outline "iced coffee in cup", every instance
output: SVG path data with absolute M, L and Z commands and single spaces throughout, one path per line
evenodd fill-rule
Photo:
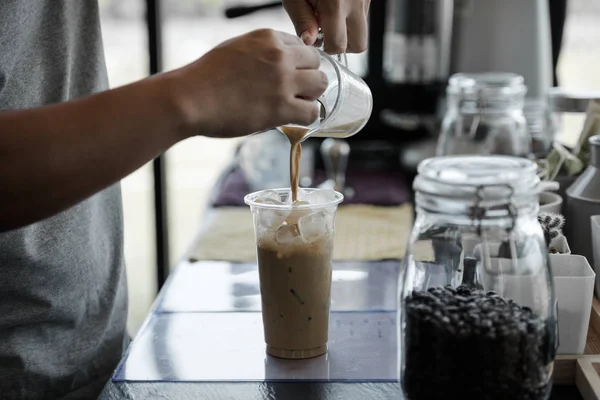
M 335 215 L 338 205 L 343 199 L 342 194 L 329 189 L 300 189 L 296 200 L 292 205 L 290 189 L 263 190 L 247 195 L 245 200 L 253 212 L 262 303 L 262 313 L 267 353 L 275 357 L 293 359 L 301 359 L 319 356 L 327 352 L 332 269 L 332 257 Z

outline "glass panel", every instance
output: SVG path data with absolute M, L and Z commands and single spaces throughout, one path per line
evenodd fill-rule
M 234 313 L 171 313 L 154 315 L 141 333 L 132 344 L 126 357 L 116 370 L 113 381 L 160 381 L 173 382 L 194 381 L 199 382 L 222 381 L 331 381 L 392 382 L 397 380 L 396 331 L 396 311 L 384 312 L 352 312 L 332 313 L 329 332 L 329 350 L 327 354 L 310 359 L 300 360 L 287 360 L 266 356 L 261 314 L 256 312 Z
M 122 180 L 125 235 L 125 253 L 129 290 L 129 313 L 128 330 L 131 335 L 135 335 L 146 315 L 156 294 L 156 272 L 153 180 L 151 164 L 147 164 Z M 145 12 L 144 0 L 100 0 L 100 7 L 104 46 L 110 83 L 112 88 L 124 85 L 146 77 L 148 72 L 147 30 L 144 18 Z
M 158 304 L 157 312 L 222 312 L 245 311 L 261 311 L 261 303 L 258 270 L 256 264 L 217 262 L 184 263 L 174 272 L 168 287 Z M 391 311 L 397 308 L 397 279 L 401 261 L 381 261 L 379 262 L 334 262 L 332 277 L 331 311 Z

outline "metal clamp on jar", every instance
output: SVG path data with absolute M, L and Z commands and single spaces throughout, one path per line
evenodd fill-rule
M 400 280 L 400 368 L 402 388 L 407 399 L 434 399 L 442 392 L 446 398 L 487 399 L 548 399 L 551 389 L 551 378 L 557 346 L 557 326 L 556 303 L 546 247 L 541 227 L 537 220 L 539 194 L 544 188 L 537 175 L 535 163 L 522 158 L 503 156 L 458 156 L 427 159 L 420 164 L 414 186 L 416 194 L 416 217 Z

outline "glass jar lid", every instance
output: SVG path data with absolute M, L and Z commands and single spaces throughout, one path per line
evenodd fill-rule
M 514 73 L 494 72 L 488 72 L 484 73 L 458 73 L 451 76 L 447 90 L 448 95 L 461 95 L 467 97 L 484 97 L 507 96 L 519 95 L 524 96 L 527 89 L 525 85 L 523 76 Z
M 534 196 L 542 190 L 537 172 L 537 165 L 532 161 L 523 158 L 508 156 L 447 156 L 431 158 L 423 161 L 418 168 L 418 175 L 414 182 L 413 187 L 417 193 L 452 199 L 456 199 L 504 202 L 524 197 Z

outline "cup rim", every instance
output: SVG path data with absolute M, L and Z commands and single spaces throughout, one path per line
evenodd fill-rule
M 244 198 L 244 203 L 252 208 L 257 207 L 255 208 L 278 210 L 307 210 L 331 207 L 339 205 L 344 199 L 343 194 L 337 191 L 334 191 L 335 195 L 335 199 L 329 202 L 314 204 L 306 204 L 294 206 L 290 204 L 280 204 L 259 203 L 254 200 L 261 193 L 268 190 L 277 192 L 278 194 L 285 193 L 289 193 L 290 189 L 288 188 L 278 188 L 276 189 L 267 189 L 256 191 L 246 195 Z M 318 190 L 325 190 L 318 188 L 302 188 L 303 190 L 312 192 Z

